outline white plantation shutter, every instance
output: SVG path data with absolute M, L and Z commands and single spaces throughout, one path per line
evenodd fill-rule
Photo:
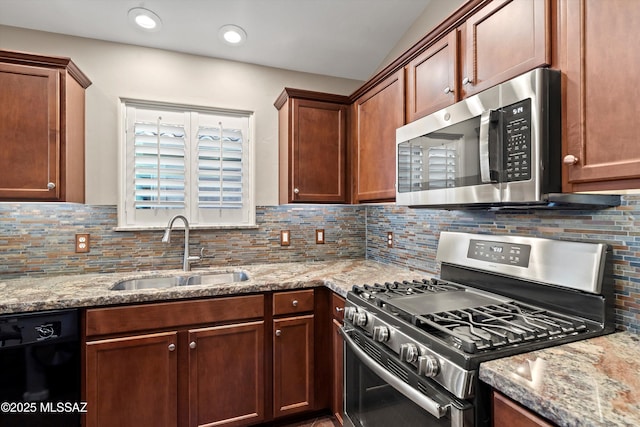
M 134 128 L 135 164 L 134 168 L 135 192 L 135 208 L 140 209 L 166 208 L 171 209 L 184 209 L 185 203 L 185 133 L 183 125 L 172 125 L 162 123 L 162 119 L 159 115 L 156 123 L 136 122 Z
M 119 228 L 143 228 L 149 226 L 166 226 L 168 219 L 177 214 L 184 214 L 189 220 L 190 224 L 204 226 L 232 226 L 255 225 L 255 209 L 253 205 L 249 140 L 250 116 L 246 114 L 221 113 L 199 109 L 195 111 L 186 110 L 182 111 L 176 106 L 153 106 L 125 102 L 125 146 L 123 151 L 124 197 L 119 206 Z

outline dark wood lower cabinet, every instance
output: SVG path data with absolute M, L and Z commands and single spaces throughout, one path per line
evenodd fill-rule
M 299 419 L 331 410 L 341 420 L 342 396 L 342 343 L 338 332 L 345 302 L 326 289 L 307 289 L 269 294 L 89 309 L 84 313 L 85 351 L 83 398 L 89 404 L 83 427 L 237 427 Z
M 265 417 L 264 409 L 264 361 L 263 357 L 264 339 L 264 321 L 220 326 L 189 331 L 189 427 L 210 426 L 242 426 L 263 421 Z
M 90 427 L 121 427 L 134 426 L 175 427 L 177 423 L 177 332 L 166 332 L 123 338 L 102 340 L 88 343 L 86 347 L 86 398 L 87 404 L 86 425 Z
M 493 427 L 551 427 L 554 426 L 537 415 L 501 394 L 493 391 Z
M 344 315 L 345 299 L 337 295 L 332 293 L 331 297 L 332 317 L 332 344 L 332 397 L 331 406 L 332 412 L 341 426 L 343 423 L 343 339 L 340 333 L 340 329 L 343 324 Z
M 314 410 L 314 315 L 304 315 L 273 320 L 273 334 L 274 338 L 273 351 L 273 390 L 274 418 Z

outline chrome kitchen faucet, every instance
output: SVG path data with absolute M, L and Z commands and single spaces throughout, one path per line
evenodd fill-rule
M 176 215 L 172 218 L 171 218 L 166 229 L 162 238 L 162 243 L 170 243 L 171 240 L 170 237 L 173 225 L 176 219 L 181 219 L 184 224 L 185 233 L 184 246 L 183 269 L 185 271 L 191 271 L 191 264 L 198 261 L 202 258 L 198 256 L 189 256 L 189 225 L 188 221 L 186 217 L 182 215 Z

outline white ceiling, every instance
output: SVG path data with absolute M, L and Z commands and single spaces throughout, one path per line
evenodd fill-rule
M 158 48 L 300 71 L 361 80 L 369 78 L 413 23 L 422 13 L 431 0 L 0 0 L 0 24 L 109 41 Z M 156 13 L 162 20 L 163 26 L 160 32 L 147 33 L 132 27 L 126 14 L 132 7 L 143 7 Z M 225 24 L 239 25 L 249 34 L 244 45 L 237 47 L 227 46 L 218 39 L 218 29 Z

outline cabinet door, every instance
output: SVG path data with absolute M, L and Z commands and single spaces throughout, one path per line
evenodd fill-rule
M 550 44 L 551 40 L 550 0 L 495 0 L 466 20 L 466 50 L 464 70 L 462 74 L 463 82 L 463 97 L 476 93 L 537 67 L 550 64 L 551 58 Z
M 640 65 L 640 51 L 621 41 L 629 40 L 629 34 L 637 34 L 640 23 L 640 2 L 626 0 L 588 1 L 562 0 L 561 5 L 561 35 L 560 60 L 565 78 L 563 82 L 566 94 L 563 98 L 565 112 L 563 133 L 564 153 L 566 162 L 564 191 L 612 190 L 634 188 L 640 188 L 640 145 L 635 127 L 638 119 L 637 101 L 640 97 L 640 82 L 636 73 Z
M 210 425 L 221 426 L 240 426 L 261 422 L 264 418 L 264 321 L 257 321 L 248 323 L 221 326 L 189 331 L 189 385 L 190 427 Z
M 396 129 L 404 124 L 404 113 L 405 109 L 404 94 L 404 70 L 400 70 L 373 88 L 357 100 L 354 105 L 355 123 L 355 199 L 360 202 L 391 200 L 395 198 L 395 181 Z
M 88 411 L 86 415 L 87 427 L 137 427 L 142 426 L 175 427 L 177 423 L 177 332 L 168 332 L 131 337 L 90 342 L 86 344 L 86 396 Z
M 59 74 L 57 70 L 12 64 L 0 64 L 0 91 L 2 98 L 0 105 L 0 134 L 2 138 L 0 157 L 0 199 L 42 199 L 55 200 L 60 197 L 60 172 L 59 168 L 60 144 L 60 114 L 59 107 L 60 89 Z
M 512 401 L 499 393 L 493 391 L 493 427 L 511 427 L 515 426 L 522 427 L 551 427 L 551 424 L 547 422 L 532 412 Z
M 343 424 L 343 343 L 343 339 L 340 333 L 341 322 L 333 318 L 332 325 L 333 369 L 333 378 L 332 411 L 340 424 Z
M 314 387 L 314 315 L 306 315 L 273 320 L 273 336 L 274 340 L 273 349 L 273 388 L 274 418 L 306 411 L 313 409 Z
M 333 377 L 332 382 L 333 386 L 332 397 L 332 411 L 340 424 L 343 425 L 343 339 L 340 333 L 340 328 L 343 324 L 345 302 L 344 298 L 332 293 L 331 297 L 332 317 L 332 329 Z
M 291 187 L 289 191 L 291 202 L 346 202 L 345 170 L 346 164 L 346 127 L 347 105 L 298 99 L 292 99 L 292 118 Z
M 456 94 L 458 90 L 456 86 L 458 79 L 458 52 L 457 31 L 453 30 L 445 37 L 438 41 L 409 63 L 406 67 L 406 85 L 407 89 L 406 112 L 406 120 L 410 122 L 450 105 L 457 101 Z

